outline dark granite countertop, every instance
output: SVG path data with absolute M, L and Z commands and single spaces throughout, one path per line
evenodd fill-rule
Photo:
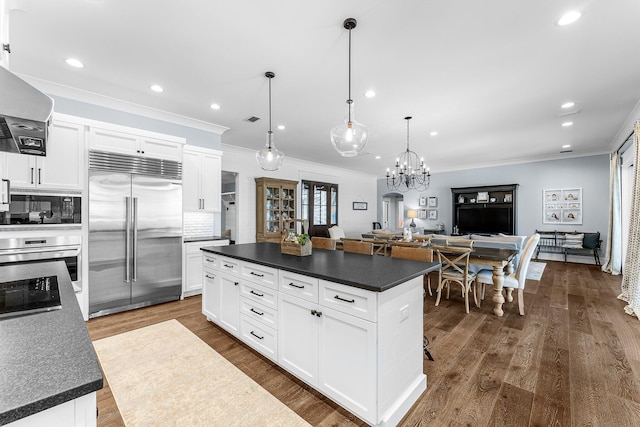
M 230 239 L 228 237 L 214 236 L 208 236 L 206 237 L 184 237 L 183 242 L 185 243 L 196 242 L 205 241 L 222 240 L 226 240 Z
M 408 280 L 439 268 L 439 264 L 434 262 L 430 263 L 400 259 L 377 255 L 371 256 L 344 252 L 340 250 L 335 251 L 318 249 L 313 249 L 312 255 L 303 257 L 281 254 L 279 243 L 254 243 L 215 247 L 203 247 L 202 250 L 275 268 L 364 289 L 379 292 L 387 290 Z
M 101 389 L 103 385 L 103 376 L 63 260 L 54 262 L 26 264 L 0 267 L 0 276 L 4 282 L 53 275 L 57 275 L 60 289 L 62 309 L 47 312 L 0 319 L 0 426 Z

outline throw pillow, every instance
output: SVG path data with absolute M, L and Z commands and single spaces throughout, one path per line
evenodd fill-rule
M 590 249 L 594 249 L 599 246 L 600 234 L 599 232 L 596 233 L 584 233 L 584 237 L 582 245 L 585 248 Z
M 567 248 L 580 249 L 584 247 L 582 245 L 584 237 L 584 234 L 580 233 L 582 234 L 565 234 L 565 241 L 563 245 L 564 248 Z

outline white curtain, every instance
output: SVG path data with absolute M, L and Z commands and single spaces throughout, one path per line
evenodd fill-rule
M 622 238 L 621 227 L 621 183 L 620 154 L 617 152 L 613 152 L 610 158 L 610 193 L 609 208 L 608 237 L 605 250 L 605 256 L 606 260 L 602 268 L 603 271 L 616 275 L 621 274 L 622 264 L 622 257 L 621 242 Z
M 623 269 L 622 292 L 618 298 L 627 302 L 628 304 L 624 309 L 627 314 L 634 315 L 640 319 L 640 120 L 635 124 L 634 137 L 634 174 L 629 228 L 628 237 L 628 244 L 625 264 Z

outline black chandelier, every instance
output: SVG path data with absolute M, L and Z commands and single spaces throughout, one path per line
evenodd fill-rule
M 429 188 L 430 182 L 430 171 L 424 162 L 424 158 L 419 157 L 414 151 L 410 150 L 409 141 L 409 121 L 413 118 L 409 116 L 404 118 L 407 122 L 407 139 L 406 150 L 397 157 L 393 170 L 387 169 L 386 176 L 387 188 L 392 191 L 405 192 L 412 189 L 419 191 L 425 191 Z

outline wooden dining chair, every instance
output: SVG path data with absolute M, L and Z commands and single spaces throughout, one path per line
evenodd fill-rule
M 319 249 L 335 250 L 336 248 L 336 240 L 330 238 L 313 236 L 311 239 L 312 244 L 312 248 Z
M 369 255 L 373 255 L 373 243 L 369 242 L 365 242 L 352 240 L 343 240 L 343 248 L 344 252 L 348 252 Z
M 477 293 L 473 285 L 475 280 L 475 273 L 469 271 L 469 261 L 473 243 L 469 243 L 469 247 L 450 245 L 433 245 L 432 248 L 436 253 L 441 266 L 439 274 L 437 293 L 437 297 L 435 305 L 438 306 L 440 302 L 442 290 L 446 285 L 447 289 L 447 300 L 450 295 L 450 287 L 451 283 L 456 283 L 460 285 L 464 296 L 466 313 L 469 313 L 469 292 L 473 289 L 474 300 L 477 307 L 478 305 Z
M 433 262 L 433 250 L 425 247 L 411 247 L 395 245 L 391 247 L 391 257 L 405 259 L 427 262 Z M 432 296 L 431 281 L 428 273 L 423 276 L 423 286 L 427 287 L 430 296 Z
M 536 233 L 528 239 L 517 267 L 517 271 L 513 274 L 504 276 L 503 288 L 507 288 L 507 301 L 513 302 L 512 289 L 518 289 L 517 293 L 519 309 L 519 314 L 524 316 L 524 291 L 527 271 L 533 254 L 540 239 L 540 234 Z M 493 285 L 493 274 L 491 270 L 482 270 L 477 275 L 476 280 L 479 287 L 481 284 L 481 299 L 484 299 L 485 285 Z

